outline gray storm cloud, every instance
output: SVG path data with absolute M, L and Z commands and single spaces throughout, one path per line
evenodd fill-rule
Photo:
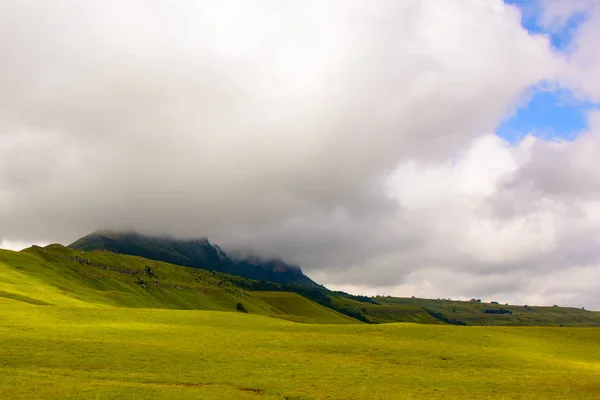
M 555 225 L 536 208 L 532 214 L 499 216 L 503 197 L 529 195 L 514 188 L 545 186 L 543 176 L 537 173 L 538 157 L 551 164 L 555 157 L 522 145 L 513 148 L 489 133 L 516 108 L 527 88 L 552 79 L 568 84 L 572 76 L 567 62 L 552 51 L 546 37 L 529 35 L 521 26 L 519 10 L 496 0 L 354 1 L 197 1 L 176 3 L 164 1 L 7 1 L 0 6 L 0 239 L 27 242 L 68 242 L 99 228 L 130 228 L 149 233 L 166 233 L 181 237 L 206 236 L 227 247 L 243 247 L 288 258 L 327 283 L 365 288 L 392 286 L 401 291 L 447 291 L 435 276 L 462 274 L 467 277 L 452 295 L 466 295 L 476 287 L 515 298 L 542 293 L 524 284 L 545 271 L 538 266 L 564 242 L 555 240 Z M 496 289 L 488 276 L 500 273 Z

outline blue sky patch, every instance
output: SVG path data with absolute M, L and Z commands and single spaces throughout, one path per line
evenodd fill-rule
M 568 90 L 549 91 L 545 89 L 539 89 L 533 95 L 529 103 L 517 110 L 515 114 L 503 122 L 496 130 L 497 134 L 512 143 L 516 143 L 528 134 L 545 139 L 561 139 L 572 140 L 576 138 L 579 133 L 588 127 L 587 120 L 588 112 L 597 106 L 575 100 Z M 522 12 L 522 26 L 533 34 L 545 34 L 549 36 L 553 47 L 559 51 L 568 52 L 574 35 L 578 27 L 585 21 L 586 17 L 584 13 L 575 14 L 567 20 L 565 25 L 558 30 L 548 31 L 540 24 L 541 5 L 538 0 L 505 0 L 506 3 L 518 6 Z
M 497 134 L 512 143 L 516 143 L 528 134 L 545 139 L 559 138 L 569 140 L 575 139 L 579 133 L 588 127 L 587 118 L 588 112 L 595 107 L 589 103 L 576 102 L 567 90 L 559 90 L 557 91 L 537 91 L 526 106 L 517 110 L 516 114 L 504 122 L 497 130 Z
M 583 12 L 576 13 L 567 20 L 565 25 L 559 30 L 551 31 L 544 28 L 540 23 L 541 11 L 541 5 L 539 0 L 505 0 L 505 3 L 517 6 L 521 9 L 522 15 L 522 26 L 533 34 L 545 34 L 549 36 L 553 47 L 559 50 L 566 51 L 571 43 L 574 35 L 577 29 L 586 19 L 587 15 Z

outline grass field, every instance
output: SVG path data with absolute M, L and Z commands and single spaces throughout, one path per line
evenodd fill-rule
M 500 399 L 597 399 L 600 392 L 600 328 L 474 327 L 411 324 L 357 325 L 332 325 L 302 324 L 254 315 L 226 312 L 96 307 L 92 308 L 33 305 L 5 298 L 0 300 L 0 399 L 411 399 L 415 398 Z
M 0 399 L 358 399 L 596 399 L 600 397 L 600 327 L 547 327 L 453 326 L 431 315 L 467 316 L 470 323 L 496 324 L 500 321 L 555 324 L 565 321 L 575 325 L 593 325 L 598 313 L 568 308 L 503 306 L 513 313 L 508 315 L 486 314 L 485 309 L 502 305 L 440 300 L 380 298 L 363 300 L 332 294 L 333 307 L 362 313 L 373 321 L 416 321 L 424 323 L 365 324 L 294 293 L 249 291 L 235 285 L 243 281 L 226 275 L 155 262 L 146 259 L 104 252 L 76 253 L 59 245 L 18 252 L 0 251 Z M 240 301 L 250 313 L 234 312 Z

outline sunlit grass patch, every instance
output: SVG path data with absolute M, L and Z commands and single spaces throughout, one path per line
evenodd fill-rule
M 4 339 L 0 352 L 0 383 L 2 398 L 167 399 L 206 398 L 239 399 L 249 398 L 346 399 L 449 398 L 546 399 L 597 398 L 600 388 L 600 328 L 471 327 L 407 324 L 368 325 L 331 325 L 301 324 L 259 316 L 228 312 L 106 308 L 70 308 L 1 303 L 0 336 Z

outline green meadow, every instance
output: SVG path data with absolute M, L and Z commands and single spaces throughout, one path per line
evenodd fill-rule
M 600 328 L 470 327 L 402 323 L 373 325 L 335 325 L 303 324 L 261 316 L 230 312 L 113 308 L 58 307 L 35 305 L 5 299 L 0 302 L 0 399 L 395 399 L 432 398 L 483 399 L 597 399 L 600 392 Z
M 293 292 L 246 290 L 252 283 L 204 270 L 195 270 L 140 258 L 104 252 L 82 253 L 55 245 L 18 252 L 0 251 L 0 399 L 407 399 L 596 399 L 600 397 L 600 327 L 558 327 L 557 321 L 579 325 L 595 323 L 596 313 L 554 307 L 525 309 L 511 305 L 514 314 L 543 317 L 549 326 L 457 326 L 433 317 L 437 313 L 495 325 L 506 320 L 508 325 L 517 323 L 519 316 L 486 314 L 489 304 L 415 299 L 378 298 L 362 302 L 343 296 L 332 296 L 332 308 L 363 312 L 368 318 L 383 321 L 414 321 L 376 324 L 364 323 Z M 236 312 L 236 304 L 241 303 L 247 312 Z

